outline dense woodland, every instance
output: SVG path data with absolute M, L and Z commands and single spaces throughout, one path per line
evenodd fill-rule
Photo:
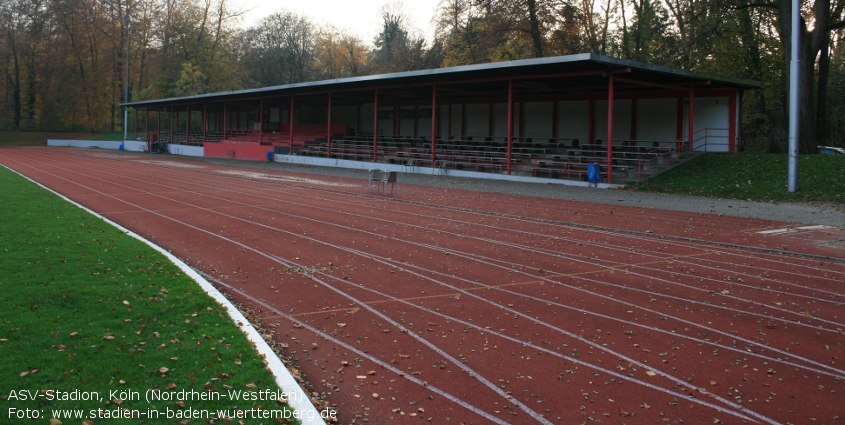
M 281 10 L 246 28 L 238 4 L 230 0 L 0 0 L 0 60 L 4 81 L 0 88 L 0 129 L 121 131 L 126 49 L 130 54 L 130 97 L 134 101 L 344 77 L 588 52 L 762 81 L 764 89 L 745 94 L 743 116 L 745 138 L 760 138 L 770 151 L 783 151 L 786 141 L 786 111 L 790 28 L 790 0 L 441 0 L 436 19 L 436 39 L 426 41 L 399 2 L 385 4 L 380 13 L 381 28 L 375 40 L 364 40 L 330 25 Z M 843 38 L 845 0 L 803 0 L 800 60 L 802 65 L 802 152 L 813 152 L 815 144 L 845 145 L 845 71 Z

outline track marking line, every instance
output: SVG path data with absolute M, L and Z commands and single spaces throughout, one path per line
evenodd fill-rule
M 813 231 L 834 229 L 835 227 L 823 225 L 812 225 L 814 226 L 809 226 L 793 227 L 773 229 L 769 230 L 761 231 L 755 233 L 768 236 L 772 236 L 785 234 L 794 233 L 802 231 Z
M 552 278 L 573 277 L 586 275 L 599 274 L 607 272 L 615 272 L 618 268 L 644 266 L 667 263 L 668 264 L 681 259 L 707 256 L 713 254 L 722 255 L 718 252 L 705 252 L 681 256 L 674 256 L 667 258 L 653 261 L 638 263 L 622 263 L 617 265 L 603 266 L 596 270 L 573 273 L 549 275 L 547 278 Z M 392 297 L 388 299 L 368 301 L 364 303 L 371 306 L 381 304 L 398 302 L 434 299 L 447 297 L 456 299 L 460 299 L 461 293 L 447 293 L 443 294 L 404 298 Z M 515 282 L 506 284 L 467 288 L 464 290 L 472 292 L 497 289 L 518 286 L 522 286 L 536 284 L 543 285 L 547 282 L 539 280 L 529 280 L 531 281 Z M 356 307 L 354 308 L 343 308 L 327 310 L 322 310 L 290 314 L 290 316 L 297 317 L 330 313 L 348 312 L 348 314 L 355 314 L 360 308 Z M 278 315 L 259 316 L 259 319 L 264 320 L 282 318 Z

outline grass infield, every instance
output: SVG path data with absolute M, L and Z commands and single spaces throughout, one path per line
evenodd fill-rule
M 824 202 L 845 203 L 845 155 L 799 155 L 798 174 L 798 191 L 790 194 L 787 189 L 788 156 L 784 154 L 705 154 L 676 169 L 665 173 L 632 187 L 631 190 L 759 201 Z
M 294 413 L 274 398 L 281 393 L 262 359 L 228 315 L 191 279 L 159 253 L 108 224 L 0 166 L 0 336 L 0 423 L 22 423 L 27 416 L 41 418 L 40 423 L 138 424 L 209 423 L 197 416 L 225 410 L 230 417 L 258 408 L 289 419 Z M 295 420 L 254 419 L 240 415 L 244 423 L 299 423 Z M 249 399 L 233 400 L 230 395 L 242 395 L 250 391 Z M 156 395 L 170 400 L 147 401 L 147 397 Z M 220 400 L 201 400 L 212 395 Z

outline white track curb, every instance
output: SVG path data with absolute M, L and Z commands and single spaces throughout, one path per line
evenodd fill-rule
M 146 244 L 166 257 L 186 274 L 197 282 L 202 289 L 225 309 L 232 319 L 254 345 L 260 356 L 267 361 L 267 367 L 274 376 L 277 383 L 284 393 L 288 395 L 288 405 L 295 410 L 297 419 L 304 425 L 326 425 L 320 413 L 311 402 L 309 397 L 304 391 L 272 349 L 242 313 L 211 284 L 181 260 L 159 246 L 124 227 L 29 178 L 5 166 L 4 167 L 68 202 L 99 218 L 128 235 Z

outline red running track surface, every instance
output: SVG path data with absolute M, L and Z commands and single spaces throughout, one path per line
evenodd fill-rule
M 367 193 L 365 180 L 213 164 L 200 160 L 67 149 L 3 148 L 0 162 L 166 248 L 203 274 L 232 299 L 252 309 L 304 375 L 309 387 L 338 409 L 340 423 L 587 423 L 838 423 L 844 420 L 845 298 L 845 249 L 818 243 L 845 238 L 841 229 L 821 228 L 766 235 L 758 232 L 802 225 L 408 185 L 402 185 L 402 196 Z

